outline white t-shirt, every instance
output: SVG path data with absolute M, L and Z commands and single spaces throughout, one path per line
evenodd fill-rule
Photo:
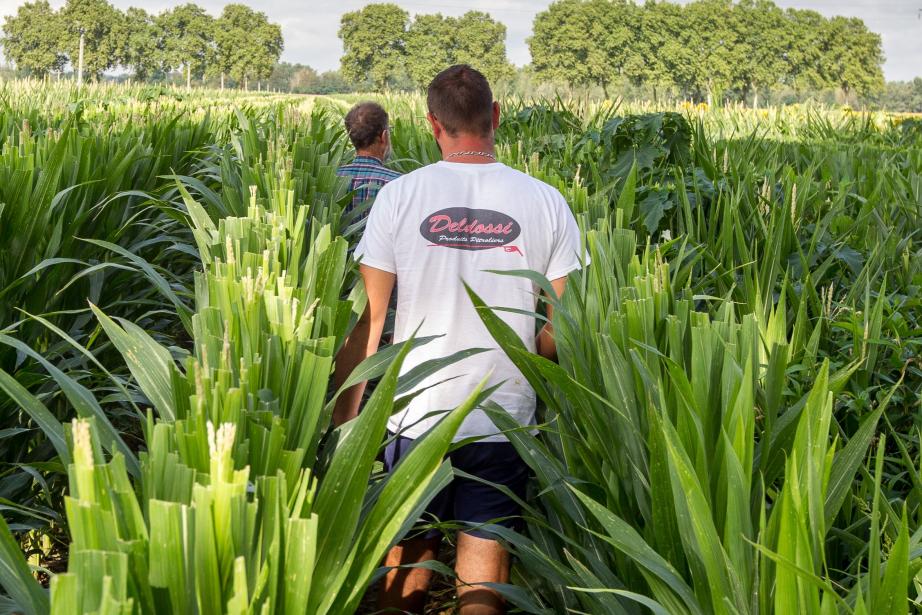
M 486 352 L 472 356 L 441 370 L 420 384 L 416 390 L 432 386 L 390 419 L 389 429 L 412 439 L 421 436 L 440 419 L 432 413 L 453 409 L 465 400 L 492 367 L 491 385 L 504 382 L 491 398 L 524 425 L 534 424 L 535 392 L 487 331 L 465 290 L 463 280 L 490 306 L 534 311 L 540 289 L 525 278 L 491 273 L 486 270 L 534 270 L 554 281 L 579 268 L 580 239 L 578 226 L 562 195 L 555 188 L 503 164 L 467 164 L 441 161 L 391 181 L 379 191 L 355 255 L 364 265 L 396 274 L 398 289 L 394 341 L 407 340 L 419 326 L 417 337 L 442 335 L 410 353 L 402 368 L 402 374 L 430 359 L 441 358 L 467 348 L 491 348 Z M 506 441 L 482 410 L 477 409 L 466 418 L 454 440 L 486 435 L 481 441 Z M 535 352 L 535 318 L 499 310 L 496 314 L 516 331 L 530 351 Z

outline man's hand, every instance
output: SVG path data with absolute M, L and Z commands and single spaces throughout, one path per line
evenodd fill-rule
M 536 342 L 537 354 L 553 361 L 557 360 L 557 352 L 552 322 L 553 312 L 553 307 L 550 303 L 546 303 L 546 314 L 548 321 L 541 330 L 537 337 Z M 552 287 L 558 298 L 561 298 L 566 286 L 567 276 L 550 281 Z
M 334 377 L 335 384 L 338 388 L 359 364 L 377 351 L 396 277 L 394 274 L 360 264 L 360 273 L 363 279 L 368 299 L 366 309 L 337 356 Z M 333 414 L 333 423 L 336 427 L 357 416 L 367 382 L 362 382 L 349 388 L 340 395 L 336 402 Z

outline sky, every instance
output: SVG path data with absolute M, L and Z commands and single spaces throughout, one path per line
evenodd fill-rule
M 863 19 L 870 29 L 881 34 L 885 56 L 884 73 L 887 80 L 909 80 L 922 74 L 922 0 L 774 0 L 778 6 L 813 9 L 828 16 L 836 15 L 855 16 Z M 239 0 L 264 13 L 282 26 L 285 43 L 282 61 L 307 64 L 322 71 L 338 68 L 342 48 L 337 32 L 341 15 L 368 4 L 366 0 Z M 507 53 L 513 63 L 520 66 L 530 62 L 527 42 L 534 16 L 550 4 L 550 0 L 420 0 L 408 2 L 395 1 L 411 14 L 440 12 L 446 15 L 459 15 L 469 10 L 483 10 L 507 26 Z M 135 5 L 155 13 L 180 3 L 184 0 L 114 0 L 113 4 L 122 9 Z M 227 2 L 218 0 L 197 0 L 199 4 L 215 16 Z M 0 16 L 13 14 L 22 0 L 0 0 Z M 59 7 L 63 1 L 52 1 L 52 6 Z

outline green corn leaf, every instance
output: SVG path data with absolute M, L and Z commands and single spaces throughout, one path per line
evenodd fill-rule
M 47 408 L 23 386 L 5 371 L 0 368 L 0 388 L 30 416 L 44 433 L 51 443 L 61 460 L 66 465 L 70 463 L 70 453 L 66 441 L 63 426 Z
M 876 613 L 887 613 L 893 615 L 909 615 L 909 602 L 908 589 L 910 580 L 909 569 L 909 538 L 907 518 L 905 511 L 902 516 L 898 538 L 891 548 L 878 595 L 874 597 L 872 611 Z
M 132 374 L 161 417 L 166 420 L 175 420 L 176 415 L 173 405 L 171 381 L 171 375 L 176 369 L 169 351 L 161 346 L 142 329 L 135 324 L 119 319 L 122 327 L 104 314 L 99 308 L 91 304 L 91 308 L 105 331 L 126 362 Z
M 685 582 L 669 562 L 665 560 L 645 542 L 640 534 L 631 526 L 582 492 L 570 486 L 570 488 L 599 522 L 608 534 L 602 537 L 618 550 L 624 553 L 640 566 L 663 581 L 667 587 L 683 600 L 690 612 L 700 614 L 704 612 L 699 605 L 693 591 Z
M 409 512 L 415 508 L 426 492 L 429 483 L 440 466 L 457 430 L 465 418 L 498 387 L 483 390 L 491 375 L 487 375 L 460 406 L 448 414 L 424 436 L 416 440 L 411 450 L 392 471 L 376 503 L 364 521 L 362 529 L 354 549 L 356 559 L 360 558 L 363 563 L 348 580 L 345 585 L 351 596 L 345 600 L 348 608 L 344 612 L 351 612 L 361 598 L 362 591 L 380 559 L 395 540 Z
M 26 615 L 48 615 L 50 608 L 48 592 L 35 580 L 23 555 L 19 545 L 13 536 L 5 520 L 0 515 L 0 585 L 9 595 L 15 605 L 15 609 Z
M 855 475 L 859 467 L 866 456 L 868 448 L 876 434 L 877 424 L 887 404 L 883 403 L 879 408 L 868 415 L 859 428 L 851 437 L 845 447 L 836 454 L 834 461 L 826 494 L 825 507 L 825 522 L 827 527 L 831 526 L 843 503 L 851 490 Z
M 314 509 L 319 518 L 317 558 L 325 563 L 314 580 L 319 587 L 331 587 L 332 580 L 341 573 L 354 539 L 366 487 L 378 449 L 384 438 L 387 420 L 390 416 L 400 368 L 412 345 L 404 344 L 351 428 L 339 442 L 316 498 Z M 312 592 L 309 611 L 315 612 L 329 597 L 319 592 Z
M 137 458 L 134 453 L 126 444 L 90 391 L 68 376 L 27 345 L 13 338 L 0 334 L 0 343 L 6 344 L 35 359 L 50 373 L 81 418 L 94 418 L 97 429 L 103 432 L 102 443 L 109 450 L 118 450 L 124 457 L 128 465 L 129 472 L 136 477 L 141 473 Z
M 147 261 L 118 245 L 110 242 L 88 238 L 82 240 L 87 242 L 113 251 L 127 259 L 140 269 L 151 281 L 156 289 L 173 304 L 179 317 L 187 332 L 191 334 L 191 310 L 179 298 L 170 286 L 166 279 L 151 266 Z

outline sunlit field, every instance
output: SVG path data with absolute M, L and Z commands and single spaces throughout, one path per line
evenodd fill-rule
M 498 159 L 560 188 L 578 219 L 592 265 L 571 279 L 553 314 L 560 364 L 529 354 L 498 312 L 470 297 L 485 325 L 535 388 L 540 402 L 540 434 L 525 433 L 495 404 L 484 405 L 533 470 L 524 533 L 493 529 L 515 554 L 512 584 L 500 588 L 514 610 L 531 613 L 681 614 L 906 613 L 922 607 L 922 117 L 813 106 L 716 108 L 676 100 L 659 105 L 562 97 L 542 100 L 501 100 Z M 352 252 L 364 225 L 335 169 L 353 156 L 341 117 L 361 96 L 328 97 L 106 85 L 84 86 L 35 82 L 0 82 L 0 510 L 0 611 L 32 614 L 347 613 L 372 610 L 366 597 L 387 549 L 407 532 L 425 504 L 452 476 L 444 456 L 463 417 L 486 400 L 479 389 L 445 418 L 389 477 L 376 461 L 388 418 L 418 381 L 458 359 L 446 356 L 398 377 L 402 360 L 427 339 L 386 347 L 359 367 L 354 380 L 379 379 L 358 420 L 331 431 L 334 357 L 365 305 Z M 390 112 L 394 168 L 405 173 L 441 158 L 426 126 L 423 96 L 375 96 Z M 451 609 L 451 591 L 435 596 L 433 613 Z

